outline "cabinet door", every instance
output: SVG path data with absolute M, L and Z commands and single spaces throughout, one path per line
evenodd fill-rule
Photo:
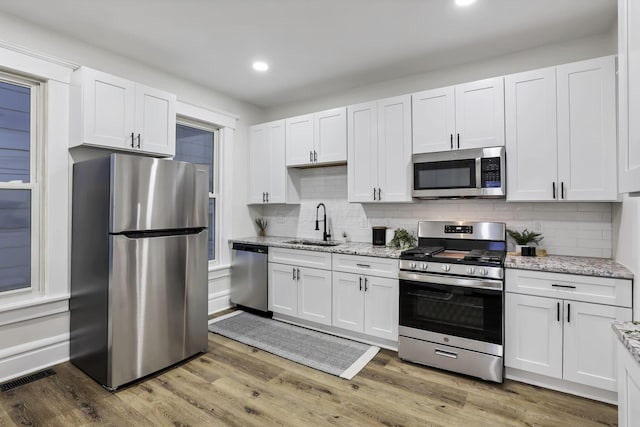
M 268 123 L 249 127 L 249 203 L 264 203 L 266 200 L 266 193 L 270 185 L 270 176 L 269 172 L 270 166 L 265 159 L 269 159 L 270 155 L 269 150 L 269 134 Z
M 151 88 L 137 84 L 136 89 L 135 124 L 136 148 L 148 153 L 169 156 L 175 156 L 176 108 L 176 96 L 160 90 Z
M 498 77 L 455 86 L 455 105 L 456 135 L 454 135 L 454 146 L 461 149 L 488 147 L 505 145 L 504 128 L 504 86 L 503 77 Z
M 393 341 L 398 341 L 399 285 L 399 281 L 395 279 L 382 278 L 371 276 L 365 276 L 365 302 L 364 333 Z
M 135 105 L 135 84 L 127 80 L 94 70 L 83 68 L 82 73 L 83 107 L 82 111 L 83 121 L 83 143 L 117 149 L 134 149 L 136 143 L 132 137 L 134 133 Z
M 298 310 L 298 297 L 297 293 L 298 287 L 297 280 L 294 279 L 294 267 L 290 265 L 268 263 L 268 270 L 269 277 L 268 284 L 268 306 L 269 310 L 275 313 L 279 313 L 292 316 L 297 316 Z
M 618 44 L 619 50 L 618 54 L 619 110 L 619 183 L 621 192 L 640 192 L 640 120 L 636 119 L 640 116 L 640 2 L 632 0 L 618 0 L 618 15 Z
M 348 197 L 348 202 L 372 202 L 377 199 L 378 175 L 378 153 L 377 102 L 369 102 L 348 107 L 348 150 L 349 154 L 347 163 Z
M 631 320 L 632 314 L 632 309 L 605 305 L 570 301 L 564 301 L 564 364 L 563 375 L 564 379 L 591 386 L 612 391 L 617 391 L 616 343 L 618 339 L 611 329 L 611 324 L 614 320 L 627 321 Z
M 547 201 L 554 200 L 553 188 L 557 180 L 557 152 L 556 77 L 555 67 L 505 76 L 506 145 L 507 163 L 507 200 L 512 201 Z
M 424 153 L 450 150 L 454 148 L 455 120 L 455 94 L 454 87 L 445 87 L 412 94 L 413 147 L 412 153 Z
M 562 337 L 563 331 L 562 300 L 517 294 L 505 293 L 505 366 L 557 378 L 562 378 Z
M 640 425 L 640 405 L 637 404 L 640 402 L 640 366 L 635 358 L 631 355 L 629 351 L 623 343 L 617 340 L 616 347 L 617 347 L 618 379 L 618 427 L 632 427 Z
M 616 96 L 615 57 L 611 56 L 557 66 L 558 88 L 558 170 L 560 189 L 559 199 L 587 201 L 616 201 L 617 197 L 616 149 L 617 145 L 616 116 Z
M 313 141 L 314 135 L 314 131 L 313 114 L 309 114 L 287 119 L 286 120 L 286 166 L 299 166 L 312 164 L 313 159 L 313 153 L 314 145 Z
M 267 169 L 268 180 L 267 195 L 267 203 L 286 203 L 287 195 L 287 172 L 285 162 L 285 121 L 281 120 L 267 123 L 267 129 L 268 147 L 269 151 L 265 157 L 262 157 L 262 162 L 267 164 L 263 166 Z
M 347 134 L 346 111 L 346 107 L 341 107 L 314 114 L 314 128 L 315 132 L 314 143 L 314 162 L 318 164 L 327 163 L 341 163 L 347 161 Z
M 333 272 L 332 277 L 332 285 L 333 293 L 332 300 L 333 304 L 332 323 L 333 326 L 357 332 L 364 332 L 364 276 L 350 273 L 337 272 Z
M 410 191 L 412 179 L 411 146 L 411 97 L 407 95 L 378 101 L 378 115 L 377 119 L 378 127 L 378 174 L 379 200 L 385 202 L 407 202 L 412 200 Z
M 298 317 L 321 324 L 327 325 L 331 325 L 332 321 L 332 294 L 331 271 L 306 268 L 301 267 L 297 278 L 298 286 Z

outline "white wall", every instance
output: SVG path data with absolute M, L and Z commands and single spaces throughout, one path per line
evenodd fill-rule
M 393 228 L 405 228 L 415 234 L 418 220 L 468 220 L 505 222 L 509 228 L 534 230 L 536 225 L 540 227 L 545 237 L 540 245 L 552 254 L 603 257 L 609 258 L 612 254 L 612 203 L 508 203 L 503 200 L 433 200 L 402 204 L 394 203 L 374 203 L 364 204 L 347 202 L 347 177 L 346 166 L 329 167 L 300 170 L 301 205 L 273 205 L 261 207 L 261 213 L 269 222 L 268 235 L 313 238 L 322 238 L 322 231 L 315 231 L 316 206 L 320 202 L 325 203 L 333 238 L 340 239 L 342 231 L 346 231 L 353 241 L 371 242 L 371 226 L 385 226 Z
M 615 28 L 609 32 L 591 37 L 583 38 L 559 44 L 550 45 L 471 63 L 436 70 L 424 73 L 364 86 L 327 95 L 326 97 L 278 106 L 266 110 L 266 120 L 274 120 L 311 112 L 414 92 L 434 88 L 545 67 L 617 53 L 617 29 Z

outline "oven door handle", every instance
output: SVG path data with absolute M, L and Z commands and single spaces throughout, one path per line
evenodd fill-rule
M 404 295 L 420 298 L 432 300 L 448 301 L 452 299 L 454 297 L 454 293 L 449 293 L 443 294 L 446 296 L 441 296 L 430 294 L 431 295 L 420 294 L 409 292 L 408 292 Z
M 408 281 L 426 283 L 465 287 L 472 288 L 494 290 L 499 291 L 503 291 L 503 282 L 498 280 L 476 279 L 430 274 L 422 274 L 400 271 L 399 274 L 399 279 Z

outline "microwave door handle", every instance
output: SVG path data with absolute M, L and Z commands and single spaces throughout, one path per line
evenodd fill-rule
M 475 169 L 476 187 L 477 189 L 481 189 L 481 159 L 482 158 L 478 157 L 475 160 Z

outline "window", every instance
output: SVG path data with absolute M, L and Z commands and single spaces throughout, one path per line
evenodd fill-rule
M 39 206 L 38 164 L 36 147 L 38 111 L 37 106 L 39 87 L 37 83 L 11 76 L 0 74 L 0 292 L 31 290 L 37 288 L 39 246 L 38 242 Z
M 218 133 L 217 129 L 195 122 L 191 122 L 180 118 L 176 130 L 176 153 L 174 159 L 194 163 L 208 165 L 209 169 L 209 202 L 208 255 L 210 261 L 217 261 L 217 246 L 216 241 L 218 218 L 216 214 L 216 209 L 219 198 L 218 168 L 216 163 L 218 160 L 217 149 Z

